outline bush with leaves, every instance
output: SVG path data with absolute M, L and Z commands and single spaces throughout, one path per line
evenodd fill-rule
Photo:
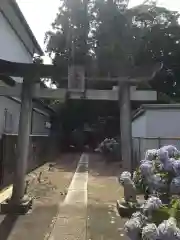
M 148 189 L 148 192 L 153 193 L 163 193 L 167 192 L 169 194 L 180 194 L 180 163 L 179 152 L 176 147 L 172 146 L 173 145 L 169 145 L 163 147 L 159 149 L 154 149 L 146 151 L 145 156 L 145 160 L 142 160 L 138 169 L 134 172 L 133 176 L 133 180 L 135 183 L 137 188 L 144 192 Z
M 116 152 L 118 147 L 119 147 L 119 143 L 113 138 L 105 138 L 107 139 L 103 139 L 105 140 L 101 142 L 96 150 L 96 152 L 99 152 L 103 154 L 112 154 Z
M 127 235 L 130 239 L 157 240 L 166 239 L 170 240 L 171 239 L 176 240 L 180 239 L 180 200 L 179 196 L 180 192 L 180 157 L 178 149 L 175 146 L 169 145 L 163 147 L 159 149 L 154 149 L 146 151 L 145 155 L 145 159 L 140 162 L 140 166 L 133 174 L 133 180 L 137 188 L 141 190 L 144 194 L 148 190 L 149 197 L 142 206 L 141 213 L 135 213 L 125 224 L 124 229 Z M 171 199 L 171 203 L 169 200 L 168 204 L 164 204 L 163 199 L 162 201 L 161 196 L 166 193 Z M 120 174 L 123 176 L 128 176 L 128 172 Z M 144 217 L 139 218 L 139 214 L 143 215 Z M 144 219 L 143 223 L 141 219 Z M 137 215 L 138 217 L 133 217 Z

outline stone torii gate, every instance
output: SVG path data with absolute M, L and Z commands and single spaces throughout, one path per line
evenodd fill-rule
M 21 108 L 19 124 L 19 128 L 17 148 L 16 167 L 14 174 L 13 193 L 10 201 L 13 205 L 21 205 L 24 200 L 25 178 L 27 167 L 29 140 L 31 120 L 32 104 L 32 99 L 36 98 L 53 99 L 65 99 L 67 94 L 72 99 L 78 99 L 82 98 L 82 94 L 84 99 L 100 99 L 99 96 L 102 95 L 102 91 L 109 96 L 110 94 L 113 98 L 115 93 L 111 90 L 100 90 L 90 89 L 85 91 L 84 86 L 80 89 L 71 89 L 71 86 L 67 89 L 59 88 L 61 89 L 42 89 L 37 87 L 40 78 L 46 78 L 56 76 L 57 78 L 59 71 L 58 66 L 33 63 L 29 64 L 23 63 L 18 63 L 0 60 L 0 80 L 7 82 L 11 86 L 0 86 L 0 96 L 8 96 L 21 97 Z M 124 170 L 128 170 L 131 171 L 131 151 L 132 147 L 131 142 L 132 138 L 131 129 L 131 117 L 130 94 L 130 85 L 135 85 L 143 81 L 148 81 L 152 79 L 156 73 L 158 71 L 162 69 L 161 63 L 154 66 L 148 66 L 141 68 L 135 68 L 130 71 L 128 75 L 115 78 L 85 78 L 81 71 L 81 79 L 88 81 L 109 81 L 116 84 L 119 84 L 119 90 L 117 100 L 119 99 L 120 113 L 121 144 L 121 150 L 123 166 Z M 23 83 L 21 84 L 16 83 L 13 87 L 13 79 L 8 76 L 19 77 L 23 77 Z M 71 79 L 76 75 L 71 75 Z

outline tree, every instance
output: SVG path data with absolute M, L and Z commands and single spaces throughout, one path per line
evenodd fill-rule
M 122 72 L 125 66 L 130 63 L 131 49 L 131 43 L 133 39 L 132 37 L 131 24 L 128 20 L 126 14 L 124 12 L 125 4 L 120 1 L 108 1 L 102 0 L 96 2 L 93 9 L 93 13 L 95 16 L 93 24 L 94 24 L 92 32 L 94 41 L 93 48 L 95 55 L 96 62 L 98 71 L 97 71 L 99 75 L 104 76 L 119 76 Z
M 163 62 L 164 68 L 162 72 L 156 76 L 156 77 L 150 84 L 152 87 L 160 92 L 163 92 L 176 99 L 180 92 L 180 82 L 179 80 L 180 68 L 177 63 L 179 62 L 180 54 L 180 26 L 178 22 L 179 18 L 179 13 L 168 10 L 164 8 L 156 7 L 151 8 L 148 6 L 142 6 L 138 8 L 135 8 L 133 13 L 135 17 L 134 20 L 134 25 L 140 28 L 141 41 L 140 42 L 139 49 L 135 57 L 135 62 L 140 65 L 146 62 L 152 63 L 158 61 Z M 146 12 L 144 8 L 147 8 Z
M 152 82 L 151 86 L 158 90 L 166 93 L 173 97 L 177 97 L 180 93 L 179 78 L 180 70 L 177 64 L 180 57 L 180 27 L 178 23 L 179 14 L 161 7 L 157 7 L 154 1 L 145 1 L 149 4 L 143 4 L 131 9 L 127 9 L 128 0 L 123 1 L 119 0 L 64 0 L 61 3 L 57 17 L 52 25 L 53 31 L 47 33 L 47 50 L 53 58 L 53 63 L 60 65 L 61 75 L 54 81 L 59 82 L 61 76 L 67 76 L 68 65 L 73 63 L 78 64 L 82 64 L 85 66 L 87 75 L 112 76 L 118 76 L 124 74 L 128 74 L 129 69 L 135 65 L 141 65 L 149 63 L 153 63 L 161 61 L 165 66 L 163 72 Z
M 89 22 L 88 8 L 89 2 L 88 0 L 65 0 L 61 1 L 61 5 L 59 9 L 59 13 L 58 13 L 54 22 L 52 25 L 52 31 L 47 32 L 45 40 L 48 42 L 47 47 L 47 51 L 53 58 L 53 63 L 59 65 L 61 72 L 61 76 L 65 77 L 67 74 L 68 65 L 75 64 L 85 64 L 88 60 L 88 53 L 89 49 L 88 44 Z

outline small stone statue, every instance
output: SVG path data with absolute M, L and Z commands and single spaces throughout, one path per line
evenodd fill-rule
M 135 202 L 137 201 L 136 196 L 136 189 L 134 184 L 133 182 L 131 183 L 124 183 L 124 198 L 126 202 L 132 201 L 130 202 Z
M 131 178 L 131 174 L 128 172 L 123 172 L 120 177 L 119 179 L 119 183 L 124 187 L 124 198 L 126 202 L 137 202 L 136 195 L 136 188 L 134 183 Z

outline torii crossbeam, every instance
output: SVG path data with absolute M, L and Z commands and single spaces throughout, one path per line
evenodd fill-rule
M 65 98 L 68 89 L 44 89 L 36 88 L 35 84 L 40 81 L 40 78 L 44 78 L 58 76 L 59 70 L 58 66 L 33 63 L 29 64 L 23 63 L 18 63 L 2 60 L 0 58 L 0 79 L 12 87 L 0 85 L 0 96 L 21 96 L 21 107 L 18 138 L 17 150 L 16 167 L 14 175 L 13 190 L 12 198 L 10 202 L 16 205 L 21 205 L 24 197 L 25 181 L 25 177 L 27 168 L 27 164 L 30 130 L 30 123 L 32 108 L 32 98 Z M 115 78 L 95 78 L 98 81 L 110 81 L 114 83 L 119 83 L 120 122 L 121 132 L 121 150 L 123 165 L 124 170 L 131 170 L 131 140 L 132 136 L 131 131 L 131 118 L 130 95 L 130 85 L 135 85 L 141 81 L 148 81 L 152 79 L 156 73 L 162 69 L 162 64 L 158 64 L 139 68 L 132 68 L 126 75 Z M 14 84 L 13 79 L 8 76 L 23 77 L 23 84 Z M 70 97 L 75 96 L 74 98 L 80 97 L 81 93 L 77 91 L 74 92 L 70 90 Z M 94 94 L 96 90 L 87 90 L 87 94 L 89 93 Z M 94 78 L 86 78 L 87 81 L 94 81 Z M 90 94 L 88 98 L 92 99 Z M 96 92 L 97 96 L 100 92 Z

